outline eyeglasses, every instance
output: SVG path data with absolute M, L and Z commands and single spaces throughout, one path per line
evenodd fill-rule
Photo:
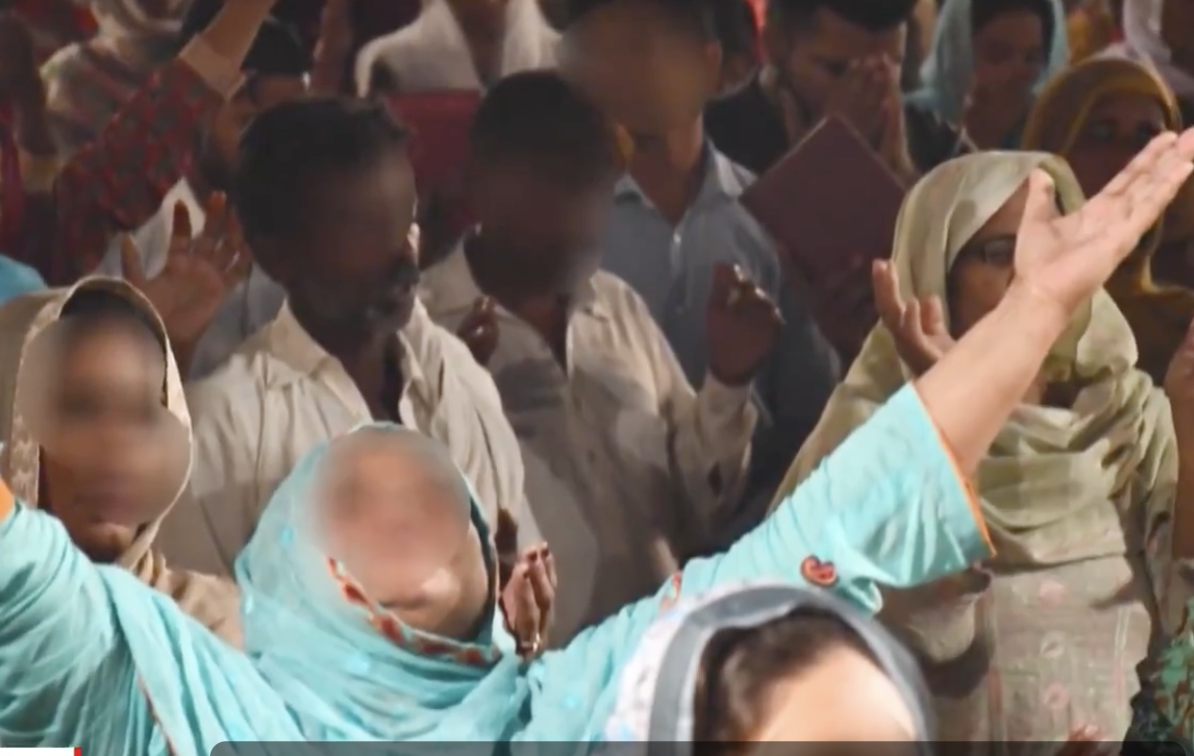
M 985 264 L 999 268 L 1011 268 L 1014 263 L 1014 256 L 1017 239 L 1015 235 L 1005 235 L 966 244 L 960 251 L 957 260 L 964 260 L 980 261 Z

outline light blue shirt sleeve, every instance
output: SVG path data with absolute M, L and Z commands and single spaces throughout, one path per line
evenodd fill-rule
M 910 384 L 890 399 L 870 420 L 856 429 L 772 515 L 723 554 L 691 562 L 654 596 L 633 604 L 605 622 L 580 634 L 567 648 L 544 657 L 531 679 L 542 692 L 534 716 L 562 722 L 576 709 L 593 715 L 574 731 L 539 733 L 533 727 L 529 739 L 597 738 L 612 704 L 617 673 L 645 630 L 676 599 L 701 594 L 722 583 L 770 579 L 834 590 L 870 613 L 880 609 L 879 585 L 912 586 L 950 575 L 991 554 L 975 501 L 914 389 Z
M 108 754 L 156 753 L 153 722 L 145 697 L 138 687 L 133 659 L 120 631 L 99 571 L 74 545 L 62 525 L 51 516 L 18 504 L 0 525 L 0 743 L 7 747 L 83 747 L 85 751 Z

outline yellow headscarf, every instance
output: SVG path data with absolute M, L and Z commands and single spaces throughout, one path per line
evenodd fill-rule
M 1086 61 L 1061 74 L 1040 94 L 1030 115 L 1022 139 L 1023 149 L 1049 151 L 1065 158 L 1073 147 L 1093 108 L 1105 98 L 1124 95 L 1140 95 L 1153 99 L 1163 107 L 1167 129 L 1176 130 L 1182 128 L 1180 112 L 1174 95 L 1156 72 L 1144 64 L 1124 58 L 1100 58 Z M 1160 383 L 1171 358 L 1194 316 L 1194 293 L 1182 287 L 1155 284 L 1151 274 L 1151 260 L 1162 240 L 1162 227 L 1159 223 L 1109 281 L 1106 288 L 1132 327 L 1140 352 L 1140 367 Z M 1194 181 L 1183 192 L 1194 191 Z
M 1056 343 L 1047 361 L 1054 375 L 1064 375 L 1078 392 L 1071 408 L 1024 406 L 1017 408 L 978 469 L 976 484 L 996 549 L 995 564 L 1015 568 L 1071 562 L 1125 550 L 1120 517 L 1124 509 L 1144 504 L 1161 515 L 1169 511 L 1176 479 L 1175 443 L 1166 400 L 1145 374 L 1133 368 L 1137 352 L 1128 325 L 1108 296 L 1100 291 L 1075 317 L 1066 335 Z M 951 160 L 925 176 L 907 196 L 898 221 L 892 260 L 906 297 L 946 296 L 946 277 L 960 249 L 1012 196 L 1035 169 L 1043 169 L 1053 177 L 1064 211 L 1073 211 L 1084 199 L 1073 173 L 1063 161 L 1048 154 L 987 152 Z M 911 377 L 897 355 L 891 333 L 880 323 L 873 331 L 789 471 L 776 500 L 788 495 L 852 430 L 862 424 Z

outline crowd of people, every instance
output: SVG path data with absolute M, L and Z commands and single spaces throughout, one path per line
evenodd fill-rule
M 0 747 L 81 747 L 85 753 L 200 756 L 229 741 L 268 751 L 343 742 L 467 741 L 501 754 L 526 741 L 590 751 L 625 742 L 701 743 L 714 754 L 744 753 L 754 741 L 947 743 L 975 754 L 1005 754 L 1034 742 L 1049 756 L 1194 749 L 1194 128 L 1194 0 L 15 0 L 0 5 Z M 905 194 L 886 258 L 846 261 L 832 280 L 816 280 L 739 199 L 827 120 L 845 123 Z M 429 134 L 401 109 L 417 95 L 476 104 L 448 181 L 427 179 Z

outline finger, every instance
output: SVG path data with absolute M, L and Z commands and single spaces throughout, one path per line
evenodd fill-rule
M 1153 138 L 1147 146 L 1130 161 L 1128 165 L 1108 183 L 1095 199 L 1114 197 L 1125 192 L 1140 176 L 1146 174 L 1162 155 L 1178 140 L 1177 135 L 1169 131 Z
M 246 248 L 241 247 L 235 254 L 230 265 L 223 271 L 223 279 L 226 286 L 230 288 L 246 279 L 252 270 L 253 260 L 251 255 Z
M 221 239 L 227 234 L 228 218 L 227 196 L 221 192 L 215 192 L 208 199 L 205 209 L 206 214 L 203 234 L 213 240 Z
M 1021 227 L 1030 223 L 1050 223 L 1059 215 L 1055 200 L 1055 185 L 1053 180 L 1044 170 L 1036 169 L 1031 172 L 1028 181 L 1028 193 L 1023 217 L 1021 221 Z
M 185 252 L 189 250 L 193 236 L 193 232 L 189 210 L 183 202 L 179 201 L 175 203 L 173 210 L 173 216 L 171 234 L 171 252 Z
M 551 582 L 546 563 L 547 549 L 544 545 L 533 561 L 529 573 L 534 594 L 541 618 L 545 618 L 553 603 L 555 595 L 555 587 Z
M 732 304 L 732 300 L 737 290 L 740 275 L 736 266 L 724 263 L 717 263 L 713 271 L 709 303 L 711 308 L 724 309 Z
M 875 307 L 881 320 L 888 329 L 894 333 L 898 332 L 903 315 L 904 307 L 900 297 L 898 275 L 891 263 L 884 261 L 875 261 L 873 268 L 873 280 L 872 285 L 874 296 Z
M 517 637 L 526 644 L 534 645 L 537 640 L 541 640 L 540 624 L 541 620 L 541 613 L 536 600 L 532 576 L 534 572 L 529 566 L 519 580 L 518 600 L 517 619 L 518 630 Z
M 474 303 L 473 312 L 474 315 L 482 318 L 491 318 L 495 315 L 496 309 L 496 303 L 493 297 L 487 295 L 481 297 Z
M 925 301 L 921 309 L 921 327 L 923 332 L 927 334 L 942 333 L 946 331 L 944 308 L 941 298 L 933 295 Z
M 123 277 L 138 288 L 146 282 L 140 253 L 130 234 L 125 233 L 120 235 L 120 251 Z

